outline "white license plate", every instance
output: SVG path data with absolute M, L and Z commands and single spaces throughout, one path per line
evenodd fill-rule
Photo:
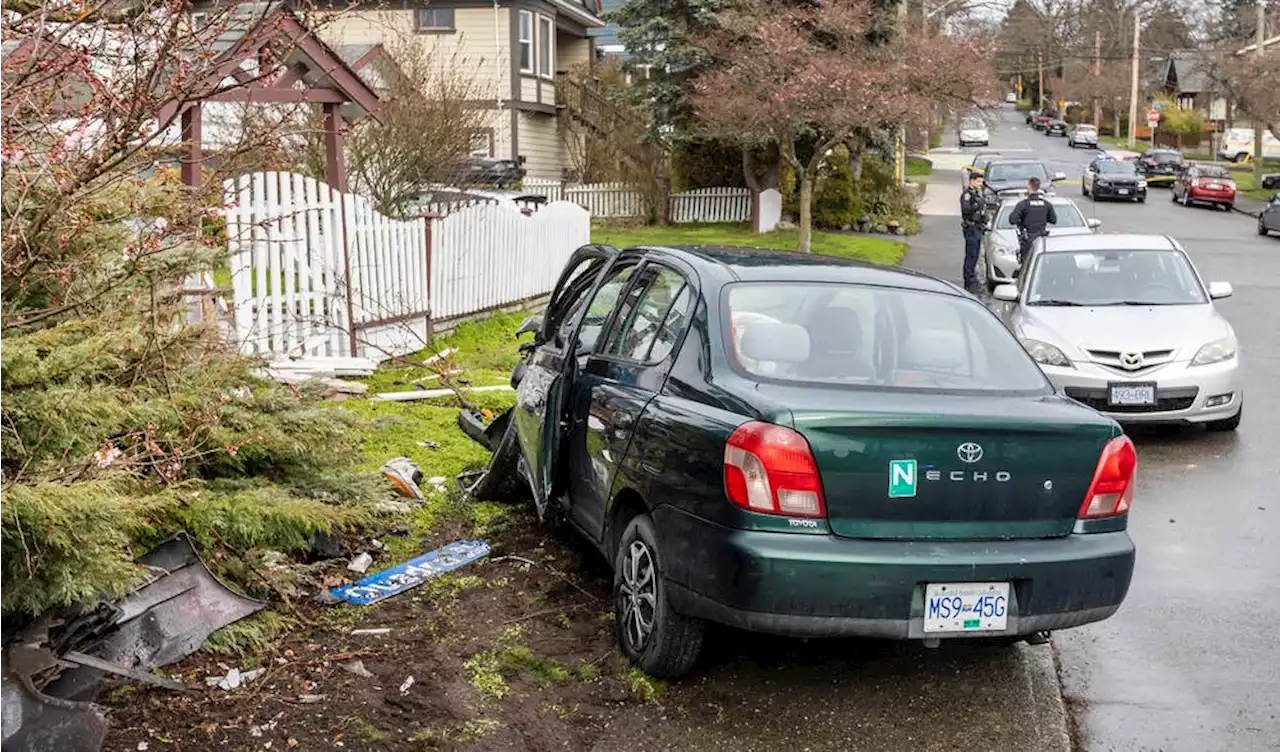
M 1207 185 L 1207 189 L 1212 190 L 1222 190 L 1222 185 L 1212 183 Z
M 1147 406 L 1156 404 L 1155 384 L 1142 384 L 1122 385 L 1114 384 L 1109 387 L 1109 404 L 1119 406 Z
M 926 585 L 923 629 L 924 633 L 1005 631 L 1007 625 L 1009 594 L 1009 582 L 995 583 L 939 583 Z
M 1119 189 L 1118 191 L 1119 195 L 1128 195 L 1129 191 L 1128 189 Z

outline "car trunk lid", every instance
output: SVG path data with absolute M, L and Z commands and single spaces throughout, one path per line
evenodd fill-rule
M 821 475 L 829 525 L 837 536 L 856 538 L 916 540 L 997 540 L 1062 537 L 1071 533 L 1104 446 L 1118 432 L 1111 422 L 1059 396 L 1015 398 L 824 390 L 810 401 L 790 400 L 794 426 L 811 445 Z

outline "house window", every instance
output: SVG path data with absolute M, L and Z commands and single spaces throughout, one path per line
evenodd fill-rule
M 518 35 L 519 53 L 519 67 L 521 72 L 532 74 L 534 70 L 534 39 L 533 16 L 531 12 L 521 10 L 519 14 L 519 31 Z
M 470 155 L 474 157 L 491 157 L 493 150 L 493 134 L 489 131 L 473 131 L 470 135 Z
M 554 44 L 555 32 L 552 18 L 539 15 L 537 19 L 538 23 L 538 74 L 547 78 L 553 77 Z
M 418 32 L 451 32 L 455 30 L 454 8 L 418 8 L 415 17 L 415 27 Z

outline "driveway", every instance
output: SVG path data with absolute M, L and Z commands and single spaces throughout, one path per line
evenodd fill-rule
M 1063 185 L 1057 191 L 1076 200 L 1087 215 L 1102 219 L 1104 231 L 1156 233 L 1174 236 L 1188 249 L 1206 279 L 1231 281 L 1236 295 L 1218 305 L 1239 336 L 1246 397 L 1245 419 L 1237 434 L 1208 434 L 1202 431 L 1138 432 L 1140 486 L 1129 528 L 1138 545 L 1138 568 L 1125 606 L 1109 621 L 1053 635 L 1065 688 L 1084 749 L 1111 752 L 1228 750 L 1242 752 L 1280 749 L 1280 648 L 1266 625 L 1280 624 L 1280 418 L 1280 329 L 1273 320 L 1280 297 L 1280 240 L 1257 236 L 1253 219 L 1239 214 L 1172 204 L 1165 189 L 1153 187 L 1146 205 L 1094 202 L 1081 197 L 1078 185 Z M 1008 153 L 1043 158 L 1051 171 L 1062 170 L 1076 180 L 1094 152 L 1068 149 L 1063 139 L 1046 137 L 1027 128 L 1011 111 L 992 133 L 992 149 L 1030 149 Z M 958 282 L 961 256 L 957 205 L 950 216 L 936 213 L 924 219 L 925 235 L 913 245 L 904 263 Z M 958 173 L 935 173 L 928 209 L 940 212 L 959 201 L 960 181 Z M 961 159 L 949 154 L 938 162 L 955 163 Z

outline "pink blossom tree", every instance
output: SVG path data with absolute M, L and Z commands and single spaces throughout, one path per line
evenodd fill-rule
M 960 111 L 989 97 L 994 87 L 985 51 L 965 40 L 948 37 L 918 38 L 901 35 L 886 42 L 876 42 L 872 33 L 883 20 L 868 0 L 831 0 L 801 5 L 785 0 L 763 0 L 723 12 L 721 27 L 700 41 L 722 63 L 695 83 L 694 103 L 700 124 L 707 134 L 733 140 L 748 148 L 776 145 L 795 173 L 799 184 L 799 249 L 811 250 L 812 225 L 811 206 L 820 166 L 831 148 L 850 141 L 855 132 L 926 123 L 938 106 Z M 802 144 L 814 144 L 811 155 L 802 156 Z

